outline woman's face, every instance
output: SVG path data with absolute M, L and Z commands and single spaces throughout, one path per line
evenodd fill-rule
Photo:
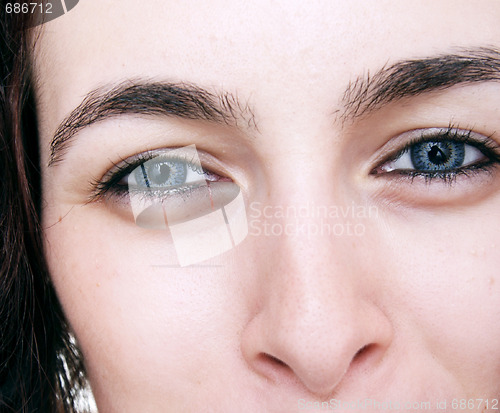
M 101 412 L 218 411 L 294 411 L 321 407 L 346 411 L 380 411 L 376 403 L 411 403 L 411 409 L 454 411 L 453 399 L 466 399 L 470 411 L 492 411 L 500 394 L 500 82 L 500 5 L 497 1 L 343 1 L 290 2 L 286 1 L 111 1 L 85 0 L 66 15 L 45 25 L 35 53 L 35 78 L 40 137 L 46 255 L 57 293 L 83 352 L 93 392 Z

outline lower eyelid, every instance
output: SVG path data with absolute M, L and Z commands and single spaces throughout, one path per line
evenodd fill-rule
M 113 210 L 130 222 L 135 222 L 139 227 L 153 229 L 164 229 L 167 221 L 169 225 L 176 224 L 197 218 L 208 214 L 226 205 L 234 200 L 242 190 L 233 182 L 215 182 L 207 185 L 199 185 L 192 187 L 185 187 L 177 188 L 180 192 L 176 195 L 172 194 L 166 195 L 166 190 L 153 190 L 149 191 L 139 190 L 135 193 L 128 190 L 116 195 L 111 195 Z
M 385 205 L 398 207 L 437 207 L 464 206 L 478 203 L 488 197 L 493 196 L 500 191 L 500 169 L 493 163 L 473 169 L 452 174 L 447 174 L 447 178 L 432 178 L 427 174 L 412 173 L 414 171 L 394 171 L 386 174 L 374 175 L 370 185 L 374 198 Z
M 490 162 L 454 171 L 429 173 L 430 172 L 420 172 L 412 170 L 398 170 L 387 173 L 390 178 L 386 179 L 381 175 L 375 177 L 377 181 L 381 179 L 381 183 L 397 197 L 404 198 L 411 194 L 410 198 L 421 197 L 421 201 L 451 203 L 467 194 L 470 198 L 467 202 L 473 202 L 477 195 L 489 188 L 492 194 L 494 190 L 492 186 L 500 182 L 498 178 L 499 167 L 495 162 Z

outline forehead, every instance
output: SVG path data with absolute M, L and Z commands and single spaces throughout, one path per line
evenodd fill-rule
M 292 100 L 304 94 L 304 89 L 311 91 L 312 103 L 320 95 L 328 96 L 334 103 L 349 82 L 396 60 L 449 52 L 458 47 L 496 45 L 500 39 L 500 29 L 497 23 L 500 12 L 500 3 L 493 0 L 477 2 L 463 1 L 308 1 L 199 1 L 185 2 L 154 0 L 142 3 L 132 0 L 86 0 L 66 15 L 45 25 L 37 49 L 35 65 L 42 97 L 50 103 L 50 115 L 59 120 L 80 102 L 82 96 L 98 86 L 138 76 L 173 81 L 187 81 L 207 86 L 216 85 L 246 95 L 269 100 L 282 99 L 284 89 Z

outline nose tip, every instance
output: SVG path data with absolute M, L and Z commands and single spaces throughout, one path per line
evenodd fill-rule
M 300 360 L 290 360 L 294 368 L 293 373 L 300 381 L 308 391 L 317 396 L 324 399 L 334 394 L 336 390 L 340 387 L 348 373 L 355 369 L 359 371 L 362 367 L 374 362 L 380 353 L 377 345 L 369 344 L 358 349 L 353 356 L 340 352 L 335 355 L 332 351 L 330 357 L 325 356 L 316 360 L 316 364 L 310 363 L 304 363 Z
M 392 334 L 390 327 L 381 313 L 372 308 L 367 312 L 360 312 L 349 309 L 342 319 L 340 313 L 321 314 L 321 309 L 315 314 L 301 312 L 299 305 L 295 314 L 299 318 L 294 318 L 294 312 L 289 312 L 286 318 L 270 317 L 263 313 L 253 319 L 244 332 L 243 341 L 243 353 L 248 362 L 262 375 L 279 385 L 286 385 L 293 382 L 318 397 L 324 398 L 334 393 L 349 372 L 350 376 L 359 374 L 369 366 L 374 365 L 382 356 Z M 349 313 L 353 317 L 345 317 Z M 335 317 L 337 322 L 331 322 Z

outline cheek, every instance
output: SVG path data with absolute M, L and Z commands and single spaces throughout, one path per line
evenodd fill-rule
M 150 231 L 116 221 L 110 217 L 87 211 L 85 213 L 71 212 L 60 222 L 48 230 L 46 240 L 50 270 L 59 297 L 84 354 L 91 382 L 98 398 L 100 390 L 107 395 L 125 391 L 128 395 L 131 388 L 141 389 L 140 393 L 155 394 L 154 382 L 173 394 L 184 394 L 194 385 L 208 376 L 209 366 L 230 364 L 223 349 L 233 347 L 243 312 L 234 294 L 236 280 L 228 266 L 175 268 L 171 263 L 175 253 L 167 231 Z M 139 400 L 141 396 L 134 394 L 134 400 Z
M 431 355 L 469 391 L 485 391 L 485 383 L 497 393 L 500 380 L 500 348 L 498 344 L 500 337 L 500 255 L 497 250 L 500 245 L 500 219 L 487 208 L 467 214 L 438 214 L 407 217 L 405 222 L 394 222 L 392 236 L 405 242 L 392 242 L 394 258 L 391 266 L 392 278 L 392 291 L 399 291 L 400 295 L 391 297 L 392 310 L 402 314 L 395 317 L 401 320 L 401 329 L 406 330 L 412 337 L 411 341 Z

